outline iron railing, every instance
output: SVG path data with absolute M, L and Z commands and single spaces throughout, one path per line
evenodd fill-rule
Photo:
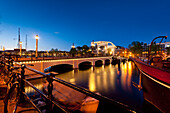
M 71 88 L 86 95 L 96 99 L 103 102 L 107 102 L 114 106 L 115 107 L 119 109 L 122 109 L 127 112 L 135 112 L 135 110 L 128 106 L 119 102 L 113 100 L 104 96 L 100 95 L 99 95 L 81 87 L 70 83 L 55 77 L 54 74 L 51 73 L 47 74 L 44 73 L 36 70 L 32 68 L 26 66 L 26 65 L 15 62 L 11 59 L 8 59 L 4 57 L 1 57 L 0 67 L 1 66 L 7 66 L 7 70 L 10 72 L 11 72 L 15 69 L 21 70 L 20 71 L 20 73 L 18 73 L 19 77 L 20 91 L 20 102 L 24 101 L 26 97 L 29 101 L 38 112 L 42 112 L 41 111 L 28 96 L 25 92 L 25 83 L 32 88 L 37 92 L 44 98 L 47 100 L 47 104 L 49 109 L 48 110 L 52 112 L 53 109 L 52 108 L 53 104 L 58 107 L 58 108 L 64 112 L 70 112 L 67 109 L 63 108 L 60 104 L 53 100 L 52 89 L 53 91 L 53 81 L 55 81 L 66 86 Z M 31 71 L 41 75 L 45 77 L 47 79 L 48 83 L 48 95 L 45 94 L 25 79 L 25 74 L 24 76 L 25 70 L 26 69 L 27 69 Z M 7 106 L 8 103 L 3 103 L 6 105 L 4 106 Z M 18 66 L 14 66 L 14 64 L 16 65 Z M 4 111 L 8 111 L 6 110 L 4 110 Z

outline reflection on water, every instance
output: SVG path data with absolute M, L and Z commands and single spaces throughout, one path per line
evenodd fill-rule
M 96 91 L 96 83 L 95 74 L 94 73 L 90 73 L 89 82 L 89 90 L 93 92 Z
M 69 72 L 68 72 L 55 76 L 73 84 L 75 84 L 88 89 L 93 92 L 98 92 L 102 95 L 103 95 L 112 99 L 123 103 L 134 107 L 140 109 L 141 109 L 143 101 L 142 92 L 140 92 L 133 86 L 132 85 L 132 80 L 137 83 L 138 83 L 138 76 L 139 74 L 133 62 L 130 61 L 128 62 L 115 65 L 109 64 L 111 65 L 106 66 L 96 67 L 91 67 L 90 69 L 84 70 L 73 70 Z M 35 86 L 41 90 L 42 90 L 43 86 L 43 79 L 41 79 L 39 80 L 31 81 Z M 32 94 L 33 89 L 29 87 L 27 87 L 26 90 L 26 92 Z
M 45 79 L 36 79 L 38 80 L 34 80 L 28 81 L 31 83 L 38 89 L 42 91 L 43 89 L 43 84 L 45 81 Z M 25 87 L 25 92 L 30 96 L 35 95 L 39 95 L 34 89 L 26 84 Z
M 80 86 L 88 89 L 93 92 L 98 92 L 103 95 L 123 103 L 137 107 L 141 107 L 143 105 L 141 105 L 143 101 L 142 92 L 140 92 L 135 88 L 132 85 L 132 80 L 138 83 L 138 72 L 135 68 L 135 66 L 133 62 L 130 61 L 123 64 L 122 62 L 120 65 L 113 65 L 111 64 L 107 66 L 97 67 L 91 67 L 90 69 L 84 70 L 74 70 L 70 72 L 64 73 L 57 76 L 58 77 L 64 80 Z
M 56 76 L 64 80 L 72 83 L 75 84 L 82 86 L 82 85 L 89 89 L 89 90 L 93 92 L 95 91 L 102 90 L 109 91 L 107 90 L 111 87 L 112 90 L 115 90 L 117 85 L 121 85 L 122 89 L 129 92 L 129 93 L 132 92 L 131 82 L 132 74 L 132 62 L 128 62 L 124 64 L 122 63 L 121 62 L 120 66 L 116 65 L 115 66 L 110 64 L 109 66 L 96 67 L 91 67 L 90 69 L 81 71 L 81 70 L 74 71 L 73 69 L 72 71 Z M 87 83 L 89 84 L 86 84 Z

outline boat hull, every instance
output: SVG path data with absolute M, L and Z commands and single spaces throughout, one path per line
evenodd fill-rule
M 155 79 L 150 76 L 151 75 L 142 74 L 142 79 L 143 95 L 145 100 L 146 100 L 155 106 L 161 111 L 165 113 L 169 111 L 170 111 L 170 89 L 162 85 L 161 85 L 152 79 Z
M 170 111 L 170 89 L 169 80 L 170 75 L 169 71 L 165 71 L 156 67 L 146 64 L 143 62 L 137 59 L 133 59 L 132 57 L 132 59 L 135 63 L 139 69 L 141 73 L 142 78 L 142 82 L 143 94 L 145 100 L 146 100 L 158 108 L 160 111 L 165 112 L 165 113 Z

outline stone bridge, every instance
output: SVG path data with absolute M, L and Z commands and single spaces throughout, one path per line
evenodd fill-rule
M 29 67 L 39 71 L 44 72 L 44 68 L 45 69 L 52 66 L 63 64 L 69 64 L 73 66 L 73 69 L 75 69 L 79 68 L 79 64 L 85 62 L 90 62 L 92 66 L 94 66 L 97 60 L 98 62 L 99 60 L 103 62 L 101 63 L 105 65 L 106 60 L 109 60 L 111 64 L 112 58 L 111 56 L 107 57 L 97 57 L 83 58 L 67 59 L 50 60 L 46 60 L 32 61 L 25 61 L 19 62 L 17 63 L 24 64 L 31 64 L 35 65 L 33 66 L 26 65 Z M 33 74 L 33 72 L 31 72 L 28 70 L 26 70 L 25 74 Z

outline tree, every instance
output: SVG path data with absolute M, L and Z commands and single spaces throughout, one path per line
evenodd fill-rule
M 136 55 L 138 55 L 136 54 L 142 55 L 143 48 L 141 43 L 137 41 L 133 41 L 128 47 L 131 52 Z
M 70 50 L 70 54 L 74 57 L 77 52 L 76 48 L 71 48 Z
M 82 55 L 82 47 L 78 46 L 76 48 L 78 54 L 81 55 Z
M 57 53 L 58 51 L 57 47 L 56 49 L 53 48 L 49 51 L 50 55 L 51 53 L 53 57 L 54 53 Z
M 87 53 L 89 49 L 90 48 L 86 45 L 83 45 L 82 48 L 83 52 Z
M 82 47 L 78 46 L 76 47 L 77 51 L 82 51 Z
M 58 52 L 58 49 L 56 47 L 55 52 Z
M 55 51 L 53 47 L 50 51 L 51 53 Z

